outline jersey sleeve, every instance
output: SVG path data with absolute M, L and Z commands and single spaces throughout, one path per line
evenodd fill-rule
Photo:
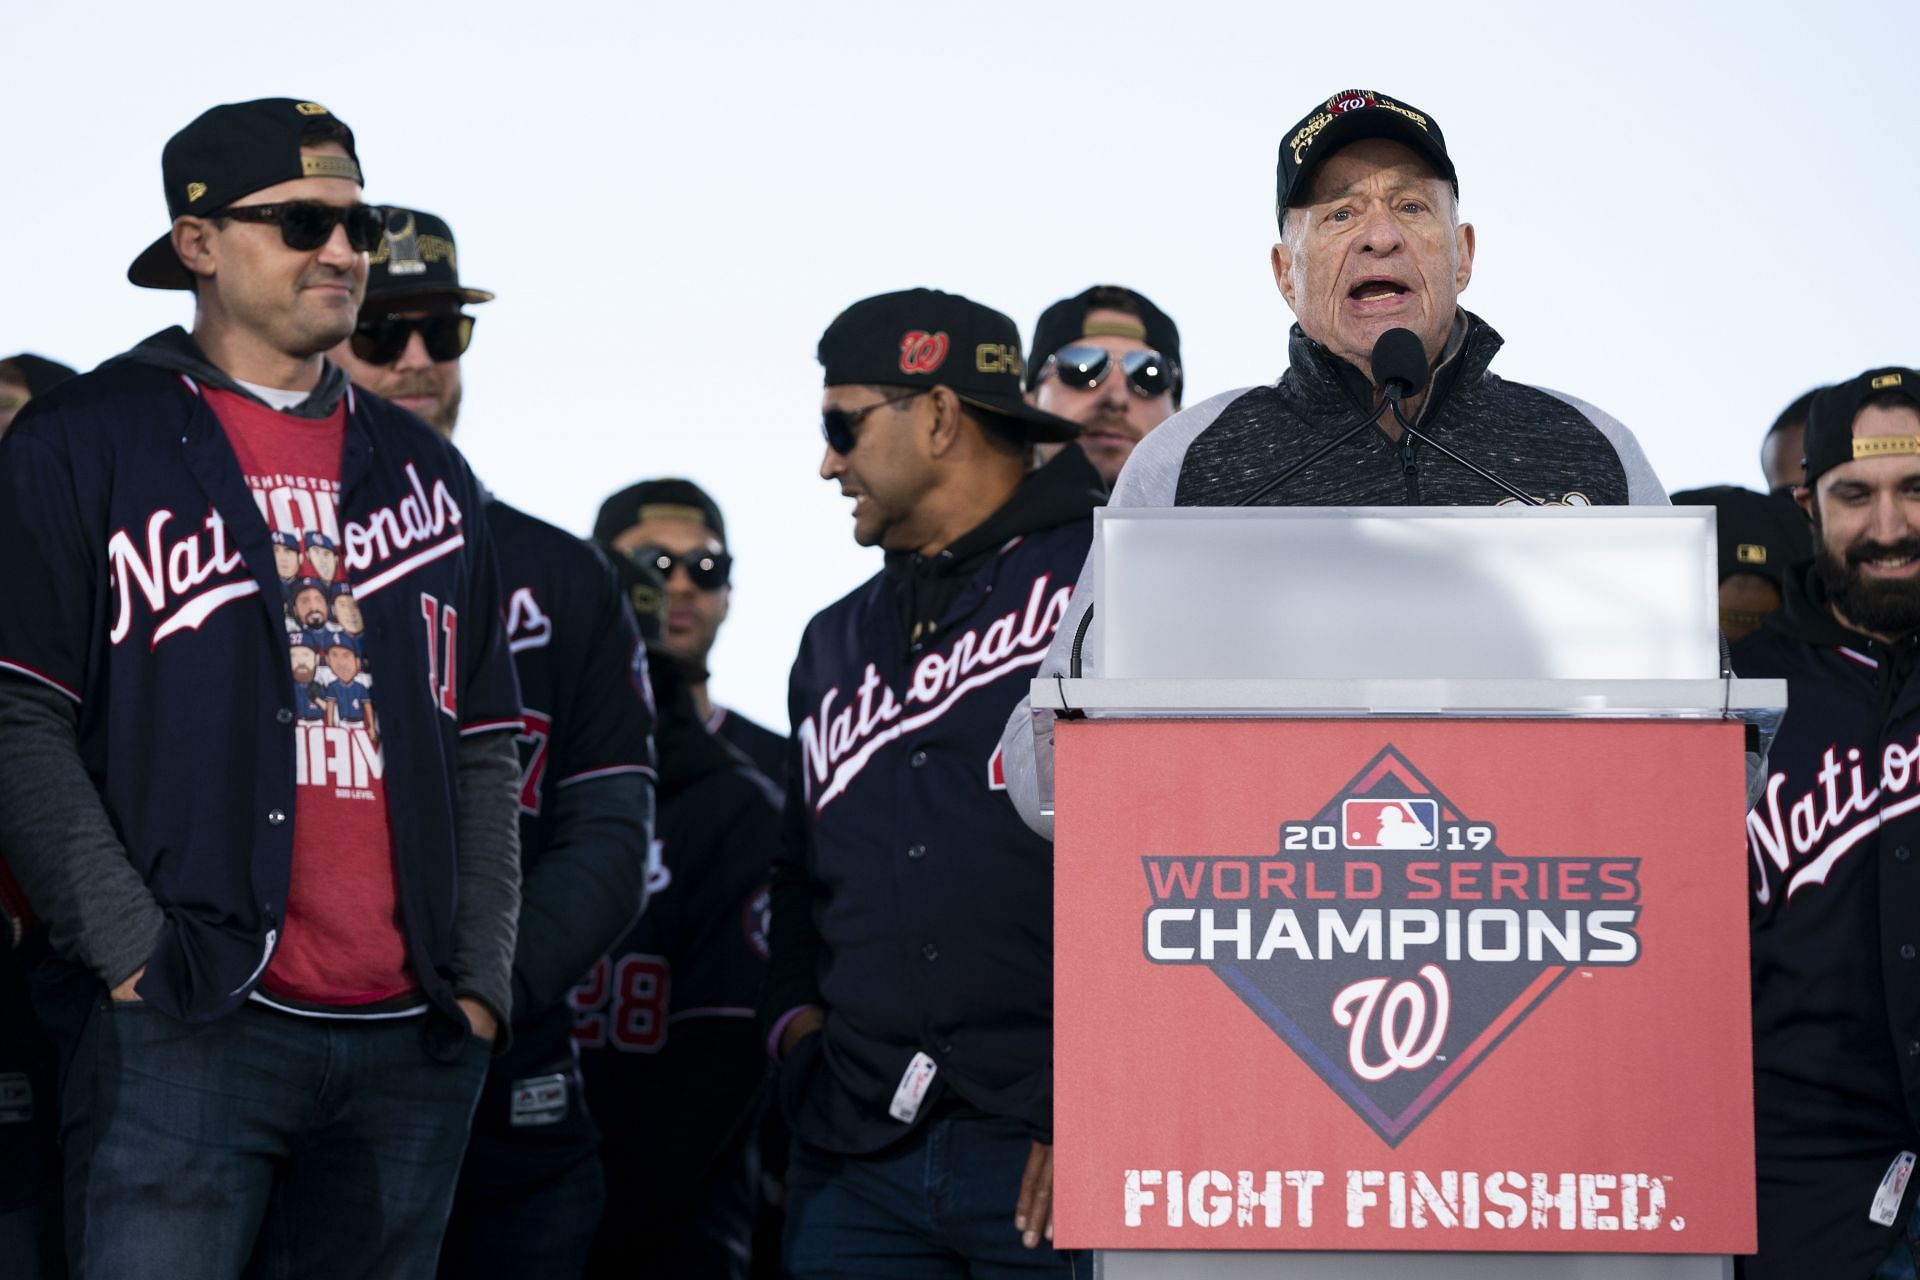
M 498 563 L 482 500 L 468 475 L 463 498 L 465 551 L 469 564 L 466 599 L 462 613 L 456 654 L 460 683 L 458 702 L 462 735 L 471 735 L 523 728 L 522 707 L 517 679 L 510 652 L 499 584 Z
M 97 637 L 103 570 L 91 546 L 80 493 L 81 482 L 57 413 L 32 414 L 31 405 L 0 442 L 0 577 L 0 598 L 8 602 L 0 612 L 0 671 L 47 686 L 79 705 L 83 700 L 91 648 Z M 129 562 L 138 559 L 134 549 L 144 543 L 145 530 L 129 530 Z M 122 595 L 139 589 L 137 575 L 129 571 L 121 585 Z
M 655 757 L 652 734 L 655 717 L 647 675 L 645 649 L 611 568 L 590 548 L 584 546 L 578 585 L 569 595 L 569 609 L 578 615 L 559 619 L 555 628 L 561 636 L 577 637 L 580 646 L 569 653 L 573 668 L 560 674 L 573 686 L 561 715 L 555 716 L 556 739 L 551 746 L 554 786 L 558 788 L 600 777 L 634 774 L 655 778 Z

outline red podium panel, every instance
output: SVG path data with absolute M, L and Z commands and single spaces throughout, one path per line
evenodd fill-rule
M 1056 727 L 1056 1237 L 1062 1247 L 1111 1248 L 1751 1253 L 1755 1238 L 1741 725 L 1715 721 L 1145 720 L 1060 722 Z

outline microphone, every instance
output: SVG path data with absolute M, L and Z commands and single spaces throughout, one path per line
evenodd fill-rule
M 1368 412 L 1328 443 L 1233 504 L 1237 506 L 1248 505 L 1263 497 L 1296 474 L 1377 421 L 1390 405 L 1399 416 L 1398 401 L 1424 388 L 1431 375 L 1423 345 L 1416 334 L 1405 328 L 1394 328 L 1381 334 L 1372 349 L 1370 360 L 1374 384 L 1382 390 L 1382 403 Z
M 1380 335 L 1371 352 L 1370 363 L 1374 385 L 1380 388 L 1384 398 L 1395 402 L 1422 392 L 1431 377 L 1431 371 L 1422 342 L 1412 330 L 1403 327 L 1389 330 Z

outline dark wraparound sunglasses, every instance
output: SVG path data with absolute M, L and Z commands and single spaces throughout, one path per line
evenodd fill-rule
M 380 242 L 385 230 L 386 210 L 382 207 L 363 204 L 337 206 L 312 200 L 226 207 L 208 216 L 278 226 L 285 246 L 296 251 L 313 251 L 325 244 L 336 226 L 344 226 L 350 246 L 357 252 L 371 252 Z
M 1049 357 L 1040 375 L 1041 380 L 1051 373 L 1068 387 L 1085 390 L 1097 389 L 1110 373 L 1114 362 L 1112 354 L 1098 346 L 1072 344 L 1061 348 Z M 1150 398 L 1172 392 L 1178 383 L 1178 368 L 1158 352 L 1147 350 L 1126 353 L 1118 359 L 1132 393 L 1143 398 Z
M 898 404 L 926 393 L 930 388 L 908 390 L 904 393 L 852 411 L 835 408 L 822 410 L 822 432 L 829 447 L 842 456 L 850 455 L 857 443 L 857 429 L 867 416 L 880 408 Z
M 452 361 L 462 356 L 470 344 L 475 318 L 464 314 L 436 314 L 412 318 L 395 315 L 373 316 L 361 321 L 350 338 L 350 347 L 356 357 L 371 365 L 386 366 L 401 357 L 414 331 L 421 334 L 427 354 L 436 362 Z
M 676 565 L 685 568 L 692 583 L 702 591 L 714 591 L 728 584 L 732 557 L 727 552 L 711 553 L 702 551 L 687 555 L 676 555 L 659 546 L 640 546 L 625 553 L 632 562 L 657 569 L 663 580 L 670 579 Z

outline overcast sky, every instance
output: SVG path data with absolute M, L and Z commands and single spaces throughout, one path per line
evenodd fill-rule
M 1463 216 L 1479 227 L 1475 277 L 1463 301 L 1508 339 L 1495 370 L 1590 399 L 1634 428 L 1669 490 L 1722 481 L 1760 487 L 1757 443 L 1774 414 L 1802 389 L 1880 364 L 1920 362 L 1911 291 L 1920 275 L 1914 62 L 1920 5 L 1901 3 L 1591 5 L 1390 3 L 818 4 L 261 5 L 196 8 L 4 0 L 1 355 L 26 348 L 87 368 L 158 328 L 191 320 L 187 298 L 126 285 L 125 265 L 167 225 L 158 160 L 165 138 L 209 105 L 270 95 L 320 100 L 355 128 L 371 199 L 426 208 L 450 219 L 466 280 L 501 296 L 480 309 L 458 442 L 501 497 L 584 535 L 603 496 L 643 475 L 691 475 L 724 506 L 737 563 L 733 613 L 714 657 L 716 697 L 784 729 L 786 672 L 805 619 L 878 569 L 878 553 L 853 545 L 847 502 L 819 478 L 817 335 L 853 299 L 919 284 L 960 292 L 1011 313 L 1025 335 L 1045 304 L 1102 280 L 1153 296 L 1181 326 L 1190 400 L 1279 375 L 1290 318 L 1269 274 L 1275 148 L 1286 129 L 1338 89 L 1377 88 L 1435 117 L 1461 172 Z

